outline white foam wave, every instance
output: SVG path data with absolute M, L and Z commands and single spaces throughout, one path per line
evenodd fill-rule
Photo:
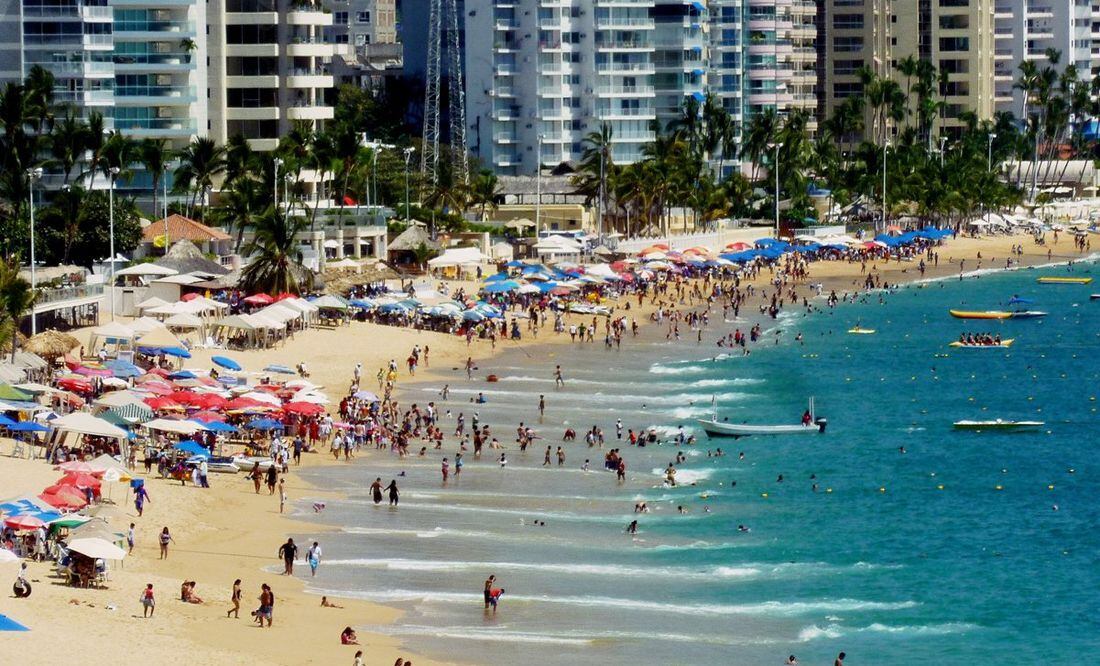
M 682 469 L 677 469 L 676 478 L 677 485 L 689 485 L 711 477 L 714 470 Z M 653 468 L 652 473 L 664 478 L 665 474 L 665 468 Z
M 707 368 L 700 366 L 692 366 L 670 367 L 669 365 L 653 364 L 648 371 L 653 374 L 666 375 L 699 374 L 707 371 Z
M 692 382 L 688 385 L 693 388 L 712 388 L 732 386 L 759 385 L 766 381 L 762 379 L 752 378 L 729 378 L 727 379 L 703 379 Z
M 399 571 L 446 572 L 483 570 L 487 568 L 493 570 L 562 573 L 572 575 L 617 576 L 649 576 L 672 577 L 683 579 L 727 580 L 752 578 L 762 574 L 762 569 L 751 567 L 720 566 L 701 569 L 692 569 L 684 567 L 650 567 L 615 564 L 558 563 L 504 562 L 421 560 L 394 558 L 382 559 L 353 558 L 326 560 L 326 566 L 358 567 Z
M 669 414 L 675 418 L 682 419 L 691 418 L 708 415 L 712 413 L 712 408 L 709 406 L 692 406 L 690 407 L 678 407 L 669 411 Z
M 799 633 L 797 638 L 798 642 L 808 642 L 819 639 L 836 639 L 855 634 L 864 633 L 881 633 L 893 635 L 938 636 L 971 632 L 979 628 L 975 625 L 964 623 L 946 623 L 930 625 L 887 625 L 879 623 L 875 623 L 862 627 L 846 627 L 835 623 L 823 626 L 813 625 L 803 628 Z

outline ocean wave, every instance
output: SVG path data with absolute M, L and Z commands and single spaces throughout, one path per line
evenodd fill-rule
M 508 602 L 527 603 L 543 603 L 584 607 L 611 608 L 692 616 L 741 615 L 779 617 L 790 617 L 823 612 L 888 611 L 917 607 L 917 601 L 879 602 L 851 599 L 831 599 L 787 602 L 773 601 L 745 604 L 682 604 L 623 598 L 588 596 L 509 595 Z M 381 602 L 406 602 L 479 604 L 483 601 L 480 591 L 473 593 L 404 590 L 390 588 L 375 590 L 343 590 L 310 588 L 309 592 L 316 595 L 323 594 Z
M 729 550 L 744 547 L 744 544 L 731 543 L 727 542 L 714 543 L 703 541 L 696 541 L 691 543 L 681 544 L 661 544 L 654 546 L 648 549 L 658 552 L 674 552 L 688 550 L 710 551 L 721 550 Z
M 668 413 L 675 418 L 681 419 L 694 418 L 694 417 L 710 415 L 713 411 L 710 406 L 692 406 L 690 407 L 678 407 L 668 411 Z
M 701 366 L 691 365 L 676 367 L 671 367 L 665 364 L 654 364 L 649 367 L 649 372 L 653 374 L 665 375 L 699 374 L 707 371 L 707 368 Z
M 813 625 L 803 628 L 799 633 L 797 638 L 798 642 L 808 642 L 822 638 L 836 639 L 855 634 L 866 633 L 881 633 L 899 636 L 903 635 L 924 636 L 937 636 L 966 633 L 979 629 L 977 625 L 956 622 L 927 625 L 887 625 L 879 623 L 875 623 L 862 627 L 847 627 L 837 624 L 830 624 L 823 626 Z
M 711 388 L 731 386 L 757 385 L 765 382 L 767 380 L 754 378 L 728 378 L 726 379 L 704 379 L 691 382 L 688 386 L 695 388 Z
M 447 572 L 491 569 L 495 570 L 561 573 L 573 575 L 618 576 L 657 576 L 684 579 L 724 580 L 753 578 L 764 574 L 761 569 L 750 567 L 721 566 L 698 569 L 679 567 L 656 566 L 650 567 L 615 564 L 558 563 L 457 561 L 447 560 L 416 560 L 396 558 L 374 559 L 366 558 L 326 559 L 326 566 L 357 567 L 398 571 Z
M 710 478 L 713 474 L 714 470 L 682 469 L 677 469 L 676 477 L 677 485 L 689 485 Z M 664 478 L 665 474 L 665 468 L 653 468 L 652 473 Z
M 419 625 L 385 625 L 364 627 L 367 631 L 397 636 L 426 636 L 468 640 L 571 645 L 591 645 L 600 643 L 652 641 L 696 644 L 700 643 L 731 646 L 741 645 L 772 644 L 776 642 L 772 639 L 738 639 L 727 636 L 685 634 L 666 632 L 638 631 L 591 630 L 585 629 L 562 631 L 545 631 L 539 632 L 515 631 L 506 627 L 496 626 L 490 628 L 474 626 L 442 627 Z

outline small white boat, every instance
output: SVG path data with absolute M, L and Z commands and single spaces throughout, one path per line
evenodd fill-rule
M 265 472 L 276 463 L 271 458 L 265 457 L 247 457 L 242 455 L 232 456 L 232 462 L 238 469 L 247 472 L 251 472 L 256 465 L 261 471 Z
M 1012 319 L 1019 318 L 1039 318 L 1047 316 L 1048 312 L 1027 310 L 1018 310 L 1012 312 L 1011 317 Z
M 994 419 L 996 420 L 963 420 L 957 421 L 953 424 L 956 429 L 973 430 L 1014 430 L 1031 429 L 1041 427 L 1045 425 L 1044 421 L 1010 420 Z
M 716 412 L 712 420 L 701 419 L 697 421 L 706 433 L 711 436 L 726 436 L 736 438 L 755 435 L 779 435 L 824 434 L 827 423 L 826 418 L 815 418 L 814 413 L 814 402 L 812 397 L 809 402 L 809 408 L 810 418 L 808 424 L 756 425 L 731 423 L 727 421 L 719 421 Z

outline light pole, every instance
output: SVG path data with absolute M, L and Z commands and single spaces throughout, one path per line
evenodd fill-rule
M 779 142 L 774 142 L 768 145 L 774 150 L 773 168 L 775 180 L 775 203 L 774 207 L 775 227 L 775 238 L 778 240 L 780 232 L 780 216 L 779 211 L 780 189 L 779 164 Z
M 536 195 L 535 218 L 535 237 L 538 238 L 540 227 L 541 205 L 541 154 L 544 138 L 544 134 L 538 134 L 537 139 L 536 172 Z
M 406 226 L 410 225 L 410 212 L 409 189 L 409 172 L 411 156 L 415 152 L 415 148 L 411 147 L 404 148 L 405 172 L 405 210 L 406 214 L 405 218 Z
M 882 201 L 882 231 L 884 234 L 886 230 L 887 208 L 887 150 L 890 145 L 889 140 L 885 140 L 883 146 L 883 178 Z
M 945 159 L 945 146 L 948 138 L 942 135 L 939 139 L 939 151 L 940 155 L 941 169 L 944 167 Z
M 109 200 L 109 247 L 110 255 L 109 259 L 110 265 L 110 277 L 109 281 L 110 299 L 110 315 L 112 322 L 115 315 L 115 249 L 114 216 L 113 196 L 117 177 L 120 172 L 120 167 L 110 167 L 109 171 L 110 177 Z
M 991 132 L 987 137 L 987 170 L 992 172 L 991 151 L 993 141 L 997 138 L 997 133 Z
M 282 166 L 284 162 L 281 158 L 275 157 L 273 161 L 274 168 L 273 181 L 273 186 L 274 208 L 276 215 L 278 214 L 279 197 L 278 196 L 278 185 L 279 181 L 278 174 L 280 166 Z
M 36 288 L 35 223 L 34 192 L 34 184 L 41 179 L 43 172 L 43 168 L 32 168 L 27 170 L 29 197 L 30 239 L 30 260 L 31 294 L 35 293 Z M 36 335 L 36 315 L 32 301 L 31 312 L 31 331 L 32 335 Z

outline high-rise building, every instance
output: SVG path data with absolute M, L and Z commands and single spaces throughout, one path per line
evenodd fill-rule
M 398 42 L 395 0 L 329 0 L 326 5 L 333 11 L 333 25 L 326 30 L 335 45 L 348 45 L 346 49 L 338 47 L 333 72 L 338 82 L 373 87 L 380 83 L 383 78 L 397 75 L 401 72 L 403 60 L 402 45 Z
M 1050 65 L 1046 50 L 1053 49 L 1061 53 L 1058 71 L 1070 64 L 1076 65 L 1080 79 L 1087 80 L 1100 72 L 1100 7 L 1094 11 L 1091 0 L 994 0 L 995 63 L 994 68 L 996 111 L 1010 111 L 1019 116 L 1023 107 L 1023 91 L 1015 88 L 1014 84 L 1019 78 L 1021 64 L 1026 61 L 1034 61 L 1041 66 Z M 1094 41 L 1094 15 L 1097 20 L 1097 37 Z
M 815 44 L 817 36 L 815 24 L 816 9 L 813 0 L 788 0 L 784 2 L 773 0 L 746 0 L 745 5 L 747 15 L 742 18 L 747 38 L 743 51 L 746 120 L 768 108 L 782 113 L 790 109 L 816 110 L 816 92 Z
M 891 0 L 823 0 L 819 12 L 819 34 L 821 38 L 817 41 L 816 58 L 820 77 L 818 108 L 820 118 L 830 118 L 846 99 L 863 94 L 860 72 L 865 69 L 879 76 L 889 76 L 891 67 L 893 48 Z
M 702 103 L 709 84 L 710 53 L 708 46 L 710 29 L 708 11 L 702 2 L 685 3 L 681 0 L 674 2 L 658 0 L 653 10 L 654 28 L 654 59 L 655 73 L 654 80 L 656 115 L 664 129 L 669 123 L 681 117 L 685 99 L 690 96 Z
M 337 47 L 326 38 L 325 29 L 333 25 L 333 14 L 315 3 L 304 0 L 208 0 L 207 19 L 210 28 L 207 46 L 209 66 L 208 101 L 210 111 L 209 136 L 223 144 L 230 136 L 243 135 L 256 150 L 271 150 L 298 120 L 320 127 L 335 114 L 327 96 L 335 83 L 330 67 Z
M 612 155 L 617 164 L 640 160 L 643 146 L 654 138 L 651 124 L 656 118 L 654 0 L 477 0 L 466 0 L 465 53 L 468 138 L 472 152 L 500 174 L 534 174 L 537 164 L 550 165 L 581 158 L 585 136 L 607 124 L 612 130 Z

